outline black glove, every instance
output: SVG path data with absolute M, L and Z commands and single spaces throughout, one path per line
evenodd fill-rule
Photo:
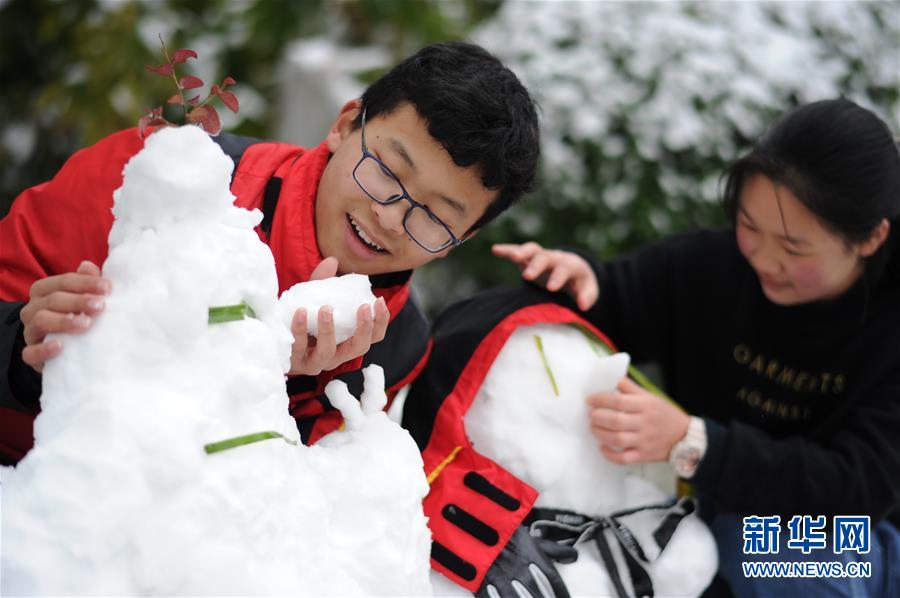
M 481 598 L 569 598 L 569 593 L 554 564 L 539 544 L 539 540 L 530 535 L 527 527 L 519 526 L 487 572 L 483 582 L 475 596 Z M 570 551 L 576 550 L 570 547 L 571 550 L 559 555 L 553 554 L 562 562 L 572 562 Z

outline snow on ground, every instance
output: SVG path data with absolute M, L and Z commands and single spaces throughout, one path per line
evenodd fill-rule
M 262 214 L 236 208 L 228 188 L 233 163 L 201 130 L 193 126 L 163 129 L 149 136 L 144 150 L 126 165 L 124 186 L 115 193 L 115 223 L 110 235 L 110 253 L 102 271 L 114 286 L 105 311 L 86 335 L 61 337 L 65 351 L 45 366 L 42 411 L 35 424 L 36 446 L 17 467 L 2 469 L 2 595 L 428 595 L 430 537 L 420 503 L 428 489 L 419 452 L 411 438 L 384 414 L 383 375 L 378 368 L 368 369 L 362 409 L 339 383 L 328 386 L 329 397 L 344 410 L 349 425 L 313 448 L 300 445 L 294 420 L 288 415 L 284 373 L 288 368 L 292 338 L 277 299 L 277 281 L 272 255 L 253 230 Z M 208 454 L 203 445 L 267 430 L 283 436 Z M 249 304 L 256 316 L 209 325 L 209 308 L 241 304 Z M 374 301 L 368 288 L 358 288 L 357 298 L 335 312 L 335 321 L 354 321 L 357 304 Z M 320 288 L 301 301 L 314 302 L 335 289 Z

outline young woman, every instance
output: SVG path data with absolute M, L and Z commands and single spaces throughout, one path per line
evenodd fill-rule
M 517 263 L 527 280 L 544 280 L 549 291 L 567 289 L 591 319 L 638 362 L 660 363 L 668 389 L 681 408 L 623 379 L 617 394 L 589 396 L 591 425 L 603 456 L 619 464 L 670 460 L 680 476 L 693 482 L 720 546 L 720 573 L 737 595 L 802 595 L 827 589 L 839 595 L 900 595 L 900 308 L 900 151 L 884 121 L 845 98 L 813 103 L 791 110 L 727 173 L 723 204 L 735 227 L 728 231 L 700 231 L 676 236 L 610 262 L 599 263 L 572 253 L 546 249 L 535 244 L 494 246 L 495 254 Z M 756 577 L 741 564 L 755 560 L 836 563 L 841 568 L 812 569 L 813 577 Z M 868 517 L 869 526 L 846 527 L 850 516 Z

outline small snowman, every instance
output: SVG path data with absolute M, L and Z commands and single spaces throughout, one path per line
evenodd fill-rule
M 676 500 L 629 468 L 604 459 L 591 432 L 586 397 L 597 392 L 611 392 L 628 371 L 629 355 L 610 351 L 608 341 L 588 323 L 539 289 L 494 289 L 450 309 L 436 321 L 433 359 L 406 399 L 404 425 L 411 429 L 424 453 L 433 492 L 425 502 L 435 540 L 442 548 L 432 551 L 435 567 L 459 585 L 452 586 L 444 575 L 432 575 L 436 595 L 459 595 L 466 583 L 481 595 L 515 596 L 519 591 L 548 596 L 669 596 L 700 595 L 718 568 L 714 537 L 694 512 L 690 499 Z M 552 587 L 543 573 L 522 567 L 524 577 L 534 573 L 531 588 L 524 578 L 518 587 L 491 587 L 491 567 L 506 566 L 507 577 L 516 578 L 502 551 L 483 572 L 476 570 L 480 554 L 503 544 L 502 531 L 517 522 L 552 559 L 566 589 Z M 441 470 L 431 467 L 431 452 L 444 453 L 454 443 L 458 445 L 452 461 L 441 461 Z M 504 519 L 484 496 L 505 496 L 495 503 L 509 506 Z M 479 494 L 470 482 L 477 473 L 487 479 L 479 484 L 490 489 Z M 500 541 L 489 547 L 487 528 L 497 531 Z M 469 580 L 460 562 L 474 564 Z M 477 524 L 457 516 L 462 510 Z M 454 469 L 472 467 L 458 477 Z

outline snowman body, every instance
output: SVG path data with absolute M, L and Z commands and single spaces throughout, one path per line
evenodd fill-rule
M 612 355 L 585 330 L 569 324 L 540 324 L 516 328 L 498 354 L 466 415 L 465 428 L 475 450 L 493 460 L 538 491 L 535 507 L 574 512 L 597 519 L 627 510 L 666 503 L 669 498 L 652 483 L 634 474 L 629 468 L 608 462 L 599 451 L 596 439 L 591 435 L 586 397 L 592 393 L 613 391 L 621 378 L 626 375 L 630 357 L 625 354 Z M 709 531 L 695 514 L 683 518 L 666 546 L 661 552 L 652 536 L 665 510 L 651 508 L 620 518 L 643 548 L 649 561 L 646 566 L 656 596 L 699 595 L 711 580 L 717 567 L 716 545 Z M 577 542 L 579 557 L 574 563 L 555 564 L 572 596 L 616 596 L 616 590 L 594 540 Z M 632 587 L 621 547 L 608 529 L 605 535 L 626 588 Z M 453 594 L 447 583 L 435 580 L 435 593 Z
M 35 448 L 14 468 L 2 469 L 3 517 L 2 595 L 313 595 L 428 594 L 429 535 L 420 503 L 427 490 L 418 449 L 407 434 L 378 409 L 384 405 L 384 380 L 373 371 L 365 376 L 369 407 L 364 412 L 339 384 L 327 391 L 348 419 L 347 429 L 313 447 L 301 446 L 295 422 L 288 413 L 285 383 L 293 339 L 288 323 L 296 307 L 344 301 L 350 314 L 335 313 L 335 322 L 347 318 L 352 332 L 358 304 L 375 300 L 370 292 L 348 293 L 339 280 L 320 282 L 279 302 L 274 257 L 254 230 L 262 214 L 236 207 L 228 186 L 233 163 L 199 128 L 185 127 L 156 131 L 126 167 L 123 186 L 116 193 L 109 256 L 102 270 L 113 286 L 106 308 L 86 335 L 63 335 L 64 352 L 46 365 L 41 414 L 35 422 Z M 210 308 L 243 304 L 252 307 L 252 317 L 210 324 Z M 267 439 L 208 454 L 205 445 L 262 432 L 274 433 Z

